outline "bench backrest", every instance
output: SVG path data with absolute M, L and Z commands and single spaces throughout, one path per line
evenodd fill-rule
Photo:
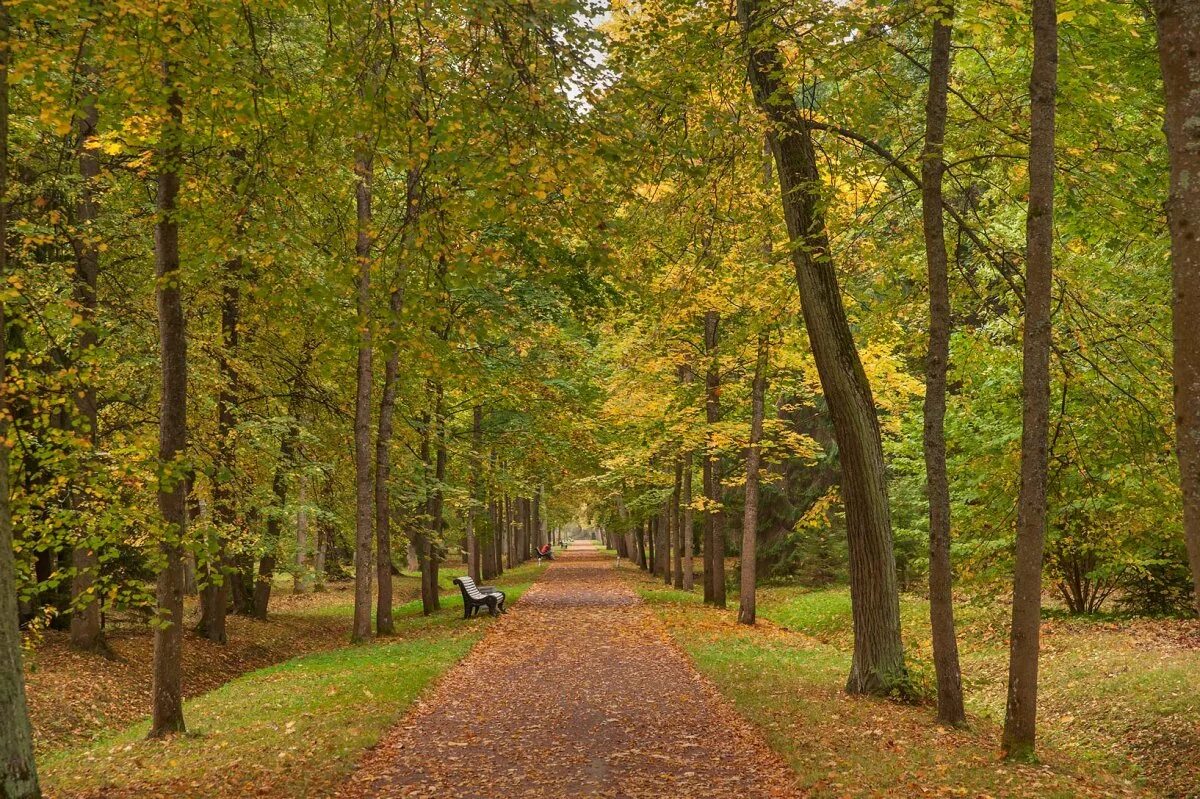
M 486 598 L 478 589 L 472 578 L 468 576 L 455 578 L 454 582 L 459 585 L 463 592 L 472 599 L 479 600 Z

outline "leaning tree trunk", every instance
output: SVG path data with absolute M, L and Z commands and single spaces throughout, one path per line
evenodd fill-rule
M 352 641 L 361 642 L 371 638 L 373 512 L 373 498 L 371 438 L 371 401 L 373 374 L 373 347 L 370 317 L 370 280 L 373 239 L 371 204 L 372 159 L 364 150 L 355 155 L 356 198 L 357 323 L 358 327 L 357 380 L 354 425 L 355 470 L 356 475 L 355 596 L 352 635 Z
M 756 620 L 756 571 L 759 487 L 759 472 L 761 460 L 761 442 L 763 431 L 764 403 L 769 355 L 769 335 L 765 331 L 759 333 L 756 363 L 751 393 L 751 428 L 747 456 L 742 547 L 740 567 L 740 605 L 738 619 L 741 624 L 754 625 Z
M 762 9 L 759 0 L 739 0 L 737 7 L 755 100 L 769 123 L 768 136 L 776 164 L 805 325 L 824 394 L 831 410 L 843 470 L 842 495 L 846 516 L 855 647 L 846 691 L 853 693 L 889 694 L 908 685 L 900 632 L 898 594 L 888 496 L 879 425 L 871 390 L 851 333 L 829 247 L 811 125 L 795 101 L 778 48 L 769 12 Z
M 922 169 L 922 208 L 928 272 L 930 315 L 924 410 L 924 442 L 929 510 L 929 591 L 933 654 L 937 683 L 938 719 L 953 726 L 966 723 L 954 621 L 950 551 L 951 525 L 944 422 L 947 397 L 947 378 L 951 317 L 948 275 L 948 261 L 943 220 L 943 146 L 947 117 L 947 99 L 952 40 L 952 5 L 934 17 L 926 110 L 926 135 Z
M 1031 120 L 1029 154 L 1029 197 L 1027 215 L 1026 295 L 1023 340 L 1023 420 L 1021 451 L 1021 481 L 1019 490 L 1007 706 L 1002 744 L 1008 758 L 1025 759 L 1033 756 L 1036 733 L 1036 712 L 1043 557 L 1046 519 L 1049 421 L 1049 361 L 1051 342 L 1051 313 L 1054 175 L 1055 98 L 1057 78 L 1057 21 L 1055 0 L 1033 0 L 1032 20 L 1034 44 L 1030 89 Z
M 96 328 L 97 288 L 100 254 L 95 242 L 98 213 L 95 197 L 95 185 L 100 173 L 99 160 L 93 147 L 98 118 L 95 94 L 87 92 L 82 100 L 83 108 L 76 120 L 78 166 L 80 185 L 75 221 L 81 233 L 72 239 L 76 257 L 74 297 L 82 321 L 76 359 L 77 363 L 89 357 L 98 340 Z M 71 587 L 72 607 L 70 639 L 73 646 L 88 650 L 106 650 L 101 624 L 100 605 L 94 589 L 98 560 L 94 542 L 84 541 L 73 547 L 72 560 L 74 574 Z M 76 398 L 79 432 L 88 440 L 89 456 L 95 453 L 98 443 L 97 395 L 94 376 L 86 366 L 79 371 L 86 376 Z M 81 80 L 91 80 L 91 71 L 84 69 Z
M 40 797 L 24 683 L 13 543 L 13 529 L 9 500 L 8 391 L 0 392 L 0 796 L 12 799 L 36 799 Z M 0 5 L 0 282 L 7 281 L 8 185 L 8 161 L 9 97 L 8 68 L 11 55 L 8 6 Z M 7 383 L 7 317 L 5 303 L 0 298 L 0 379 Z
M 376 633 L 386 635 L 394 633 L 391 536 L 391 514 L 389 485 L 390 475 L 390 454 L 393 431 L 393 421 L 399 365 L 399 347 L 394 347 L 386 362 L 381 396 L 376 445 L 375 468 L 375 525 L 378 592 L 377 596 Z M 391 292 L 390 308 L 393 319 L 398 316 L 402 305 L 402 294 L 398 288 Z
M 157 219 L 155 237 L 156 288 L 161 366 L 160 432 L 158 505 L 165 525 L 161 547 L 163 562 L 157 579 L 156 596 L 157 606 L 153 640 L 152 719 L 150 738 L 185 731 L 182 704 L 181 673 L 183 606 L 182 544 L 187 526 L 185 450 L 187 442 L 187 382 L 186 333 L 180 282 L 180 257 L 177 215 L 182 159 L 182 99 L 175 85 L 175 66 L 168 60 L 163 65 L 163 84 L 170 88 L 167 100 L 167 115 L 162 129 L 157 194 Z
M 1183 528 L 1193 580 L 1194 610 L 1200 615 L 1200 234 L 1200 179 L 1200 126 L 1195 123 L 1200 117 L 1200 5 L 1190 0 L 1154 0 L 1158 31 L 1158 49 L 1165 90 L 1166 110 L 1165 126 L 1171 170 L 1170 192 L 1166 208 L 1171 240 L 1173 279 L 1173 322 L 1176 446 L 1180 470 L 1183 505 Z

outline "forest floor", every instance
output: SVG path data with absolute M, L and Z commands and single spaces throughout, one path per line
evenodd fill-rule
M 852 634 L 848 593 L 844 588 L 809 590 L 797 587 L 761 588 L 758 600 L 759 625 L 752 629 L 736 624 L 736 611 L 703 607 L 699 593 L 675 591 L 630 566 L 622 567 L 698 665 L 750 720 L 765 728 L 769 741 L 801 775 L 801 784 L 816 796 L 1125 796 L 1200 797 L 1200 696 L 1193 688 L 1200 680 L 1200 624 L 1184 621 L 1049 618 L 1044 625 L 1039 718 L 1041 766 L 1008 766 L 999 760 L 998 741 L 1003 712 L 1007 655 L 1007 607 L 1000 603 L 961 603 L 957 617 L 971 728 L 960 732 L 935 725 L 932 707 L 847 697 L 842 690 L 849 669 Z M 909 660 L 919 685 L 932 685 L 926 602 L 907 595 L 902 600 L 902 620 Z
M 628 584 L 594 548 L 582 543 L 560 556 L 522 600 L 398 727 L 362 762 L 339 799 L 391 799 L 395 797 L 499 797 L 503 799 L 560 799 L 564 797 L 623 797 L 645 799 L 709 799 L 793 797 L 795 776 L 764 740 L 699 673 Z
M 145 630 L 128 629 L 109 637 L 119 660 L 75 653 L 52 634 L 32 652 L 28 679 L 39 743 L 39 766 L 47 799 L 142 797 L 323 797 L 343 782 L 364 749 L 374 744 L 425 687 L 464 655 L 492 622 L 488 619 L 461 623 L 462 601 L 448 582 L 461 570 L 443 569 L 442 610 L 425 618 L 417 601 L 404 602 L 419 590 L 415 577 L 397 581 L 396 635 L 365 646 L 348 646 L 353 597 L 349 585 L 333 584 L 324 592 L 273 597 L 271 618 L 266 622 L 230 617 L 229 643 L 222 648 L 189 633 L 184 645 L 187 735 L 164 741 L 144 741 L 149 697 L 150 636 Z M 531 563 L 510 571 L 497 581 L 515 602 L 543 567 Z

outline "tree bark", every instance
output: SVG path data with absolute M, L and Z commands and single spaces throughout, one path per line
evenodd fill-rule
M 747 456 L 742 547 L 740 562 L 740 603 L 738 621 L 743 624 L 754 625 L 756 620 L 756 560 L 758 521 L 759 475 L 764 416 L 764 397 L 766 388 L 769 357 L 769 335 L 765 331 L 759 333 L 756 363 L 751 393 L 751 428 Z
M 677 455 L 675 459 L 675 468 L 674 483 L 671 501 L 671 509 L 672 527 L 674 531 L 672 573 L 674 588 L 682 590 L 684 586 L 683 573 L 683 551 L 685 544 L 683 529 L 681 509 L 681 490 L 683 475 L 683 462 L 681 457 Z
M 7 392 L 0 392 L 0 796 L 12 799 L 37 799 L 41 794 L 36 770 L 24 682 L 13 543 L 13 529 L 10 506 Z M 8 184 L 9 94 L 8 71 L 11 56 L 9 9 L 0 4 L 0 282 L 7 282 Z M 7 317 L 5 304 L 0 299 L 0 379 L 7 383 Z
M 479 536 L 475 526 L 478 509 L 482 507 L 482 431 L 483 409 L 481 405 L 475 405 L 473 410 L 470 491 L 470 499 L 466 516 L 467 574 L 478 583 L 482 581 L 481 552 Z
M 811 125 L 799 107 L 789 85 L 769 16 L 758 0 L 739 0 L 737 6 L 755 99 L 768 122 L 768 136 L 776 165 L 805 325 L 824 394 L 830 408 L 843 469 L 842 494 L 846 515 L 855 645 L 847 689 L 851 693 L 889 694 L 896 690 L 906 690 L 907 678 L 900 632 L 899 607 L 889 505 L 879 425 L 871 390 L 851 333 L 830 251 Z
M 185 319 L 181 295 L 179 235 L 176 217 L 182 165 L 183 110 L 172 61 L 166 60 L 162 67 L 163 84 L 168 88 L 166 115 L 161 134 L 157 184 L 157 218 L 154 250 L 157 281 L 156 287 L 161 366 L 161 381 L 158 506 L 165 525 L 161 547 L 163 562 L 155 586 L 157 606 L 153 642 L 152 713 L 151 738 L 185 731 L 182 704 L 181 675 L 183 604 L 182 542 L 187 528 L 186 488 L 188 471 L 183 467 L 187 442 L 187 372 Z
M 448 461 L 448 432 L 446 419 L 443 414 L 444 404 L 444 387 L 439 383 L 437 387 L 437 426 L 438 432 L 435 462 L 435 476 L 437 485 L 435 495 L 433 537 L 429 566 L 430 578 L 430 598 L 433 609 L 440 609 L 439 572 L 440 562 L 444 553 L 445 539 L 444 486 Z
M 703 464 L 703 486 L 708 506 L 704 518 L 704 601 L 719 607 L 725 607 L 724 539 L 722 500 L 718 456 L 713 452 L 711 444 L 706 451 Z M 719 314 L 715 311 L 708 311 L 704 320 L 705 352 L 708 359 L 705 397 L 706 419 L 710 427 L 720 420 L 720 374 L 716 351 L 719 334 Z
M 924 409 L 924 448 L 929 508 L 929 592 L 933 655 L 937 683 L 938 720 L 956 726 L 966 723 L 954 619 L 950 552 L 951 524 L 944 423 L 946 409 L 951 319 L 948 270 L 943 211 L 944 138 L 947 120 L 947 95 L 952 53 L 952 5 L 934 15 L 926 112 L 926 133 L 922 167 L 922 208 L 928 272 L 930 314 Z
M 356 192 L 356 247 L 357 277 L 356 281 L 357 307 L 356 319 L 358 326 L 357 380 L 354 427 L 356 485 L 355 596 L 352 635 L 353 643 L 368 640 L 371 635 L 373 513 L 373 496 L 371 438 L 371 400 L 373 377 L 373 346 L 370 313 L 371 264 L 374 234 L 372 228 L 371 195 L 372 159 L 363 149 L 355 154 Z
M 1057 16 L 1055 0 L 1033 0 L 1032 17 L 1034 48 L 1030 84 L 1031 119 L 1029 153 L 1030 186 L 1026 225 L 1027 238 L 1025 318 L 1023 337 L 1023 404 L 1021 457 L 1021 483 L 1019 488 L 1007 706 L 1002 744 L 1006 757 L 1025 760 L 1033 756 L 1035 738 L 1043 557 L 1046 520 L 1050 386 L 1049 361 L 1051 342 L 1051 313 L 1054 176 L 1055 98 L 1057 79 Z
M 683 543 L 681 547 L 683 563 L 683 590 L 692 591 L 694 587 L 694 536 L 692 502 L 692 454 L 689 450 L 684 457 L 681 501 L 682 509 L 682 537 Z
M 294 565 L 296 569 L 293 584 L 293 594 L 303 593 L 305 589 L 307 558 L 309 543 L 309 519 L 306 504 L 308 498 L 306 481 L 302 476 L 298 488 L 298 502 L 300 506 L 297 511 L 296 522 L 296 549 Z
M 91 147 L 99 120 L 95 94 L 88 91 L 81 101 L 83 107 L 76 117 L 77 155 L 81 185 L 75 220 L 79 233 L 71 239 L 75 252 L 74 298 L 82 321 L 75 359 L 77 364 L 85 360 L 98 341 L 96 326 L 97 290 L 100 256 L 95 240 L 98 212 L 95 196 L 95 185 L 100 173 L 99 159 Z M 94 542 L 84 541 L 73 547 L 72 562 L 74 570 L 71 588 L 71 606 L 70 641 L 80 649 L 107 651 L 101 625 L 100 604 L 94 590 L 98 560 Z M 97 394 L 94 379 L 85 365 L 79 372 L 84 376 L 82 388 L 76 395 L 77 429 L 87 439 L 90 452 L 94 453 L 98 444 Z M 84 69 L 80 79 L 85 82 L 91 79 L 90 70 Z
M 658 518 L 659 548 L 659 563 L 660 575 L 663 579 L 664 584 L 669 586 L 671 582 L 671 542 L 673 533 L 672 526 L 671 502 L 669 498 L 664 501 Z
M 391 535 L 391 513 L 389 484 L 390 476 L 390 452 L 393 434 L 393 416 L 395 404 L 399 366 L 399 347 L 394 347 L 385 364 L 376 443 L 375 470 L 375 518 L 377 581 L 376 633 L 380 635 L 394 634 Z M 390 310 L 394 320 L 402 309 L 403 296 L 398 287 L 390 294 Z
M 216 462 L 218 473 L 213 483 L 213 519 L 216 530 L 216 550 L 205 587 L 201 591 L 201 616 L 196 632 L 218 644 L 227 642 L 226 618 L 233 578 L 227 559 L 226 538 L 236 519 L 236 505 L 234 484 L 236 465 L 236 411 L 240 393 L 239 377 L 234 366 L 239 343 L 240 307 L 240 285 L 243 260 L 238 256 L 225 263 L 223 271 L 221 310 L 221 346 L 217 359 L 217 366 L 220 382 L 217 399 Z
M 1193 581 L 1194 611 L 1200 615 L 1200 233 L 1200 179 L 1200 128 L 1195 121 L 1200 118 L 1200 6 L 1189 0 L 1155 0 L 1159 55 L 1165 90 L 1165 125 L 1170 163 L 1170 190 L 1166 208 L 1171 241 L 1173 286 L 1174 402 L 1177 456 L 1180 469 L 1184 533 Z
M 281 438 L 279 454 L 272 481 L 272 492 L 277 506 L 270 511 L 266 521 L 265 550 L 260 559 L 253 594 L 253 617 L 260 620 L 267 618 L 278 552 L 281 524 L 287 501 L 289 473 L 294 464 L 296 442 L 299 432 L 295 419 L 294 398 L 289 404 L 289 425 Z

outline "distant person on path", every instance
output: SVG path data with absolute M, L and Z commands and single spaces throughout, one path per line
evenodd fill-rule
M 551 545 L 547 543 L 537 548 L 537 556 L 539 560 L 545 559 L 549 560 L 553 560 L 554 558 Z

